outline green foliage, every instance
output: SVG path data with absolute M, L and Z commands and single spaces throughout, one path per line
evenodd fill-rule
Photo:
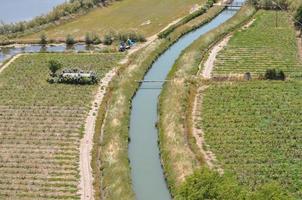
M 284 12 L 278 11 L 278 27 L 276 27 L 275 17 L 276 13 L 273 11 L 260 10 L 256 13 L 254 22 L 248 29 L 237 31 L 231 38 L 226 48 L 225 48 L 219 53 L 215 64 L 214 75 L 219 76 L 219 75 L 242 74 L 248 71 L 256 77 L 259 75 L 263 75 L 267 69 L 276 68 L 282 70 L 288 77 L 301 77 L 302 73 L 301 62 L 298 53 L 298 49 L 296 41 L 296 35 L 294 27 L 292 23 L 288 23 L 290 19 L 288 13 Z
M 278 200 L 292 200 L 293 198 L 279 185 L 275 183 L 271 183 L 265 184 L 262 187 L 255 191 L 250 191 L 245 188 L 241 185 L 230 175 L 220 175 L 218 172 L 210 170 L 204 167 L 195 171 L 193 174 L 186 178 L 186 180 L 179 188 L 175 197 L 176 200 L 209 200 L 213 199 L 218 200 Z
M 103 42 L 105 45 L 111 45 L 113 43 L 114 39 L 114 35 L 110 34 L 106 34 L 104 37 Z
M 73 36 L 69 34 L 66 36 L 65 43 L 68 45 L 72 45 L 76 43 L 76 42 Z
M 47 36 L 44 34 L 46 33 L 42 33 L 40 36 L 40 42 L 39 43 L 43 45 L 47 44 Z
M 200 124 L 203 128 L 206 143 L 211 147 L 211 151 L 216 155 L 217 159 L 224 169 L 235 174 L 239 182 L 253 189 L 257 188 L 267 182 L 276 181 L 297 197 L 300 197 L 302 193 L 302 181 L 299 176 L 301 169 L 302 153 L 300 150 L 301 138 L 301 113 L 300 108 L 302 105 L 302 81 L 272 81 L 254 80 L 256 81 L 225 83 L 216 83 L 205 91 L 203 96 L 202 117 Z
M 91 106 L 90 105 L 99 86 L 94 85 L 49 84 L 45 80 L 49 77 L 48 60 L 54 60 L 60 62 L 64 66 L 81 68 L 86 71 L 96 71 L 101 79 L 110 70 L 117 65 L 118 61 L 122 58 L 122 54 L 102 54 L 44 53 L 42 54 L 36 54 L 24 55 L 15 60 L 11 65 L 1 72 L 0 77 L 0 127 L 1 131 L 0 138 L 0 157 L 7 155 L 7 152 L 16 152 L 4 162 L 1 162 L 1 174 L 2 178 L 1 187 L 4 186 L 0 191 L 0 199 L 42 199 L 46 200 L 59 199 L 80 200 L 80 194 L 78 194 L 79 172 L 78 168 L 79 162 L 79 144 L 84 132 L 84 124 Z M 24 183 L 33 183 L 28 187 L 24 187 Z M 20 176 L 20 171 L 22 171 L 22 176 Z
M 135 32 L 131 31 L 133 32 L 123 33 L 121 32 L 117 34 L 117 37 L 119 41 L 123 41 L 125 42 L 129 39 L 130 39 L 135 42 L 145 42 L 146 40 L 146 39 L 142 34 Z
M 48 64 L 49 65 L 48 67 L 51 72 L 51 76 L 53 77 L 56 76 L 56 73 L 60 68 L 61 70 L 62 64 L 56 60 L 50 60 Z
M 281 70 L 271 69 L 267 69 L 265 73 L 264 78 L 267 80 L 282 80 L 284 81 L 286 77 L 285 76 L 284 72 Z
M 243 199 L 242 197 L 246 195 L 244 190 L 237 184 L 235 180 L 230 177 L 225 176 L 221 176 L 220 174 L 215 171 L 210 170 L 204 167 L 199 170 L 195 171 L 194 174 L 188 177 L 187 178 L 184 184 L 181 185 L 179 189 L 175 198 L 177 200 L 205 200 L 209 199 L 226 200 L 236 200 Z
M 101 41 L 98 35 L 97 35 L 93 33 L 86 33 L 85 38 L 85 42 L 87 45 L 94 44 L 96 45 L 101 43 Z
M 277 183 L 273 182 L 271 183 L 269 183 L 265 184 L 261 187 L 255 192 L 250 195 L 249 199 L 254 200 L 276 200 L 294 200 L 294 198 L 285 190 Z

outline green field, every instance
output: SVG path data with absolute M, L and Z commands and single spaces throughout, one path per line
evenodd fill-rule
M 113 67 L 117 65 L 117 61 L 121 58 L 121 54 L 34 54 L 21 56 L 0 74 L 0 188 L 0 199 L 79 199 L 80 197 L 77 193 L 78 189 L 79 175 L 79 144 L 83 130 L 83 126 L 89 110 L 93 96 L 97 89 L 97 85 L 88 85 L 82 86 L 59 84 L 50 84 L 46 81 L 49 75 L 48 67 L 48 60 L 52 59 L 59 60 L 65 68 L 70 67 L 76 67 L 86 70 L 95 70 L 100 78 Z
M 103 8 L 98 8 L 85 15 L 68 22 L 61 25 L 48 28 L 45 32 L 49 38 L 58 39 L 64 39 L 67 34 L 71 34 L 78 38 L 84 37 L 87 32 L 93 32 L 97 34 L 102 35 L 110 31 L 119 31 L 123 32 L 130 31 L 137 31 L 147 36 L 154 35 L 174 20 L 189 14 L 190 9 L 196 4 L 204 4 L 205 0 L 164 0 L 166 1 L 158 0 L 124 0 L 122 1 L 118 1 L 107 7 Z M 40 33 L 36 33 L 20 39 L 23 40 L 34 40 L 39 39 Z M 150 24 L 147 23 L 149 20 Z
M 257 74 L 263 74 L 267 68 L 276 68 L 284 70 L 287 75 L 292 76 L 302 76 L 302 67 L 298 53 L 294 28 L 288 14 L 284 12 L 278 12 L 277 29 L 276 26 L 276 13 L 273 11 L 269 11 L 259 10 L 255 16 L 255 21 L 250 28 L 244 30 L 240 30 L 236 32 L 225 49 L 219 53 L 215 65 L 214 75 L 223 74 L 232 74 L 250 72 Z
M 213 84 L 208 88 L 203 96 L 202 119 L 200 123 L 204 130 L 206 143 L 209 145 L 210 150 L 214 152 L 219 162 L 226 171 L 230 171 L 237 175 L 240 182 L 254 188 L 270 181 L 276 181 L 286 188 L 297 197 L 301 197 L 302 193 L 302 182 L 301 178 L 302 160 L 302 137 L 301 132 L 302 128 L 301 119 L 302 114 L 301 110 L 302 102 L 302 81 L 288 81 L 284 82 L 270 81 L 254 81 L 250 82 L 219 83 Z

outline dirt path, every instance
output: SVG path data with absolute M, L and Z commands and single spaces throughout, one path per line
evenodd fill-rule
M 24 54 L 18 54 L 12 58 L 6 63 L 2 66 L 0 63 L 0 73 L 11 64 L 18 58 L 22 55 Z
M 214 68 L 214 63 L 215 65 L 216 58 L 218 54 L 228 43 L 231 37 L 232 36 L 227 36 L 220 42 L 214 46 L 210 52 L 209 56 L 205 63 L 204 62 L 204 67 L 202 73 L 202 77 L 206 79 L 210 79 L 212 75 L 211 75 Z
M 100 82 L 97 93 L 96 94 L 90 111 L 86 120 L 85 127 L 85 132 L 83 137 L 80 142 L 80 185 L 79 183 L 81 198 L 83 200 L 94 200 L 93 177 L 91 165 L 91 152 L 93 145 L 93 137 L 95 129 L 95 125 L 97 116 L 97 113 L 104 96 L 106 92 L 106 89 L 108 85 L 117 72 L 116 67 L 106 74 L 104 78 Z
M 201 120 L 201 116 L 202 114 L 201 110 L 202 104 L 203 99 L 202 94 L 208 87 L 209 86 L 201 86 L 197 91 L 193 106 L 192 118 L 193 124 L 193 130 L 192 132 L 194 137 L 196 141 L 196 143 L 207 165 L 210 169 L 216 169 L 219 173 L 223 174 L 223 169 L 215 163 L 216 163 L 216 158 L 214 153 L 209 150 L 205 150 L 206 143 L 205 145 L 204 134 L 202 128 L 199 128 L 199 124 Z

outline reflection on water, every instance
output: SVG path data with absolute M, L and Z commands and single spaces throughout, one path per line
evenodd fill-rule
M 29 53 L 48 52 L 58 52 L 71 51 L 75 52 L 86 51 L 99 51 L 102 49 L 98 46 L 89 45 L 81 44 L 77 44 L 69 46 L 66 46 L 65 44 L 62 44 L 58 45 L 28 45 L 12 47 L 0 47 L 0 63 L 4 62 L 5 60 L 10 58 L 20 53 Z

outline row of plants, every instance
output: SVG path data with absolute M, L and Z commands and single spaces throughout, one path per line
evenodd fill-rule
M 301 65 L 300 57 L 299 57 L 295 30 L 293 23 L 289 23 L 290 19 L 288 13 L 282 11 L 278 11 L 278 20 L 276 25 L 275 11 L 271 11 L 259 10 L 255 16 L 255 20 L 251 27 L 247 29 L 235 32 L 228 44 L 218 55 L 215 64 L 214 75 L 242 74 L 248 71 L 255 75 L 263 75 L 267 69 L 272 68 L 280 69 L 290 77 L 301 77 L 302 73 L 300 65 Z
M 188 163 L 198 163 L 192 170 L 196 169 L 204 162 L 201 156 L 192 134 L 188 115 L 191 115 L 191 105 L 194 99 L 194 90 L 191 89 L 197 86 L 198 81 L 194 77 L 199 69 L 200 63 L 206 54 L 210 46 L 238 27 L 239 27 L 253 16 L 256 10 L 253 6 L 244 6 L 236 15 L 215 29 L 201 37 L 197 40 L 185 50 L 176 62 L 168 76 L 167 80 L 175 80 L 165 83 L 159 100 L 160 104 L 159 109 L 160 114 L 159 121 L 160 146 L 164 169 L 166 173 L 167 181 L 173 195 L 176 195 L 177 189 L 184 180 L 183 172 L 177 170 L 182 168 L 184 169 L 188 166 L 187 162 L 181 162 L 185 159 L 180 160 L 179 157 L 184 157 L 192 161 Z M 197 156 L 195 157 L 188 156 L 185 154 L 179 154 L 181 151 L 186 152 L 192 151 Z
M 96 85 L 50 84 L 44 80 L 48 79 L 49 61 L 54 60 L 62 64 L 62 66 L 73 66 L 77 68 L 81 68 L 86 71 L 95 70 L 101 78 L 116 65 L 118 61 L 122 58 L 122 54 L 40 54 L 26 55 L 22 56 L 16 60 L 0 74 L 0 86 L 1 90 L 0 99 L 0 156 L 1 160 L 0 169 L 0 199 L 81 199 L 78 193 L 79 173 L 79 150 L 80 140 L 83 135 L 83 128 L 90 106 L 92 100 L 97 89 Z
M 159 56 L 184 34 L 202 25 L 211 18 L 214 18 L 224 8 L 218 7 L 213 7 L 203 16 L 201 16 L 192 23 L 184 25 L 176 29 L 167 39 L 161 40 L 157 40 L 145 48 L 134 54 L 129 58 L 130 62 L 121 67 L 116 79 L 110 84 L 107 96 L 107 104 L 102 106 L 101 109 L 106 110 L 106 118 L 104 112 L 97 116 L 101 120 L 96 127 L 93 152 L 96 158 L 93 158 L 94 177 L 100 177 L 94 181 L 95 192 L 100 195 L 105 199 L 134 199 L 134 194 L 132 188 L 129 162 L 128 157 L 128 144 L 129 140 L 128 136 L 131 107 L 131 101 L 139 85 L 135 80 L 141 80 L 149 68 L 156 59 Z M 95 196 L 97 200 L 101 196 Z M 104 120 L 103 124 L 100 123 Z
M 285 188 L 298 200 L 302 194 L 302 183 L 299 177 L 299 173 L 301 170 L 301 135 L 299 130 L 301 130 L 301 112 L 299 108 L 301 107 L 301 81 L 297 80 L 288 80 L 283 82 L 277 81 L 271 81 L 255 80 L 246 82 L 228 82 L 212 83 L 208 89 L 203 93 L 203 100 L 201 121 L 197 122 L 203 127 L 206 142 L 217 157 L 219 162 L 227 172 L 233 173 L 238 181 L 249 188 L 254 190 L 269 182 L 277 182 Z
M 191 14 L 186 16 L 178 22 L 175 24 L 169 27 L 165 30 L 158 34 L 158 37 L 161 38 L 165 38 L 177 28 L 187 23 L 193 19 L 194 19 L 199 16 L 207 12 L 208 9 L 211 8 L 216 1 L 217 0 L 208 0 L 207 3 L 200 8 L 196 11 Z
M 101 39 L 98 34 L 94 33 L 86 33 L 84 40 L 85 44 L 90 45 L 96 45 L 100 44 L 109 45 L 113 44 L 115 42 L 126 42 L 129 38 L 131 41 L 138 42 L 146 42 L 146 38 L 141 34 L 136 32 L 124 32 L 126 33 L 118 32 L 113 32 L 113 31 L 103 35 L 105 36 Z M 40 36 L 39 44 L 41 44 L 45 45 L 49 43 L 53 43 L 58 42 L 51 39 L 48 39 L 46 34 L 42 33 Z M 70 34 L 69 33 L 66 37 L 64 42 L 68 45 L 73 45 L 77 43 L 78 42 L 82 42 L 82 40 L 77 40 Z

